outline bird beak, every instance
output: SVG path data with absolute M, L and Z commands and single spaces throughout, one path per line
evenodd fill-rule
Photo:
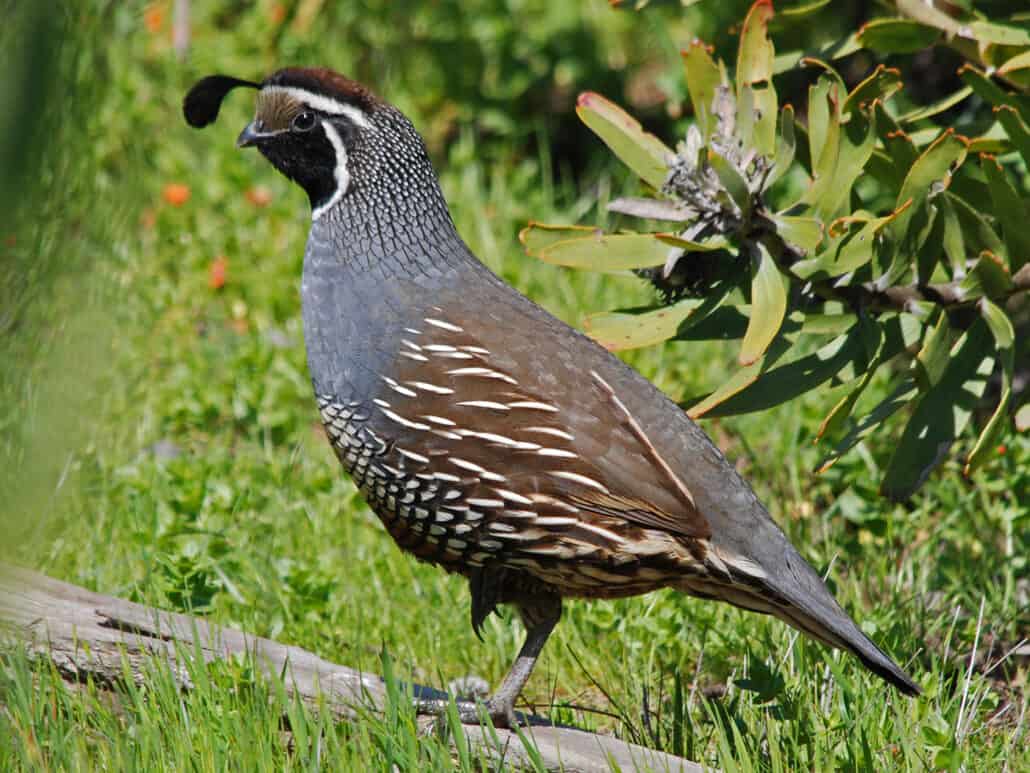
M 261 132 L 255 127 L 255 122 L 252 121 L 242 130 L 237 139 L 236 144 L 237 148 L 241 148 L 253 146 L 262 138 L 269 136 L 269 134 Z

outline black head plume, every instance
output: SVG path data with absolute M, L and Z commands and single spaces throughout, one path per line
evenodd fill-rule
M 211 75 L 200 80 L 192 87 L 183 100 L 183 112 L 185 119 L 189 125 L 195 128 L 201 128 L 210 124 L 216 120 L 222 101 L 229 92 L 238 87 L 246 87 L 260 90 L 261 84 L 224 75 Z

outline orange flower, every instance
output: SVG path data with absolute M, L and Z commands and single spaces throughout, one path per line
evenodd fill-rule
M 225 286 L 226 281 L 228 262 L 225 256 L 219 255 L 210 263 L 208 284 L 212 289 L 218 290 Z
M 145 8 L 143 16 L 144 24 L 148 32 L 154 35 L 158 34 L 162 29 L 164 25 L 165 15 L 164 3 L 155 2 L 150 4 Z
M 183 205 L 189 200 L 191 193 L 190 189 L 187 185 L 180 183 L 167 183 L 164 188 L 162 194 L 164 201 L 172 206 L 178 207 Z
M 266 188 L 262 186 L 255 186 L 246 191 L 246 197 L 249 202 L 256 207 L 261 208 L 265 207 L 271 202 L 272 198 L 271 192 Z

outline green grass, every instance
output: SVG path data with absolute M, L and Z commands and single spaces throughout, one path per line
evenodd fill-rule
M 216 127 L 194 133 L 179 120 L 178 103 L 193 74 L 176 65 L 165 44 L 140 32 L 138 17 L 120 12 L 112 26 L 121 47 L 111 55 L 112 80 L 96 116 L 97 200 L 70 199 L 73 215 L 111 225 L 91 242 L 93 273 L 107 280 L 92 309 L 103 327 L 77 326 L 73 342 L 101 329 L 110 346 L 76 351 L 49 341 L 9 397 L 22 413 L 10 426 L 50 426 L 55 408 L 47 386 L 76 355 L 100 361 L 85 369 L 95 398 L 63 455 L 60 493 L 24 500 L 44 505 L 4 524 L 18 538 L 7 557 L 91 589 L 194 614 L 312 650 L 328 660 L 439 686 L 471 673 L 497 683 L 521 644 L 522 628 L 509 617 L 489 619 L 482 643 L 471 632 L 465 583 L 401 554 L 342 474 L 319 429 L 303 357 L 298 285 L 307 218 L 305 199 L 258 157 L 232 148 L 250 107 L 245 96 L 228 103 Z M 849 658 L 810 643 L 776 621 L 667 592 L 616 602 L 570 603 L 524 694 L 529 705 L 552 716 L 703 761 L 724 770 L 1027 769 L 1026 660 L 1011 659 L 987 677 L 983 671 L 1028 633 L 1030 442 L 1020 437 L 969 481 L 948 461 L 909 507 L 889 505 L 874 494 L 891 449 L 885 439 L 868 444 L 819 477 L 813 432 L 835 398 L 824 391 L 767 413 L 703 425 L 740 467 L 786 532 L 871 635 L 904 663 L 926 690 L 917 701 L 901 698 Z M 127 685 L 113 696 L 90 684 L 70 689 L 51 671 L 12 651 L 0 660 L 0 769 L 389 769 L 476 769 L 476 760 L 452 758 L 443 740 L 417 736 L 412 714 L 399 694 L 387 715 L 339 725 L 287 699 L 278 684 L 257 678 L 245 662 L 197 671 L 197 689 L 182 695 L 157 663 L 144 686 Z M 521 156 L 487 167 L 471 133 L 462 135 L 438 164 L 459 228 L 477 254 L 510 282 L 562 318 L 578 324 L 585 312 L 644 303 L 649 294 L 635 279 L 568 272 L 522 256 L 515 237 L 527 220 L 596 222 L 605 199 L 630 185 L 621 169 L 596 168 L 576 185 L 550 177 L 548 160 Z M 680 343 L 632 355 L 632 363 L 673 395 L 697 393 L 726 375 L 735 355 L 726 347 Z M 274 56 L 253 51 L 241 34 L 200 58 L 246 74 L 273 65 Z M 162 199 L 167 183 L 188 184 L 191 198 L 179 207 Z M 227 281 L 220 290 L 209 285 L 211 263 L 220 255 L 227 260 Z M 39 296 L 58 319 L 67 288 Z M 966 671 L 976 641 L 975 668 Z

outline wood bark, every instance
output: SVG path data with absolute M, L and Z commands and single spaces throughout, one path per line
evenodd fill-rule
M 381 711 L 386 702 L 386 687 L 380 675 L 360 672 L 325 660 L 308 651 L 233 629 L 210 624 L 201 618 L 164 611 L 98 593 L 21 568 L 0 566 L 0 613 L 5 647 L 23 647 L 33 659 L 50 660 L 67 681 L 80 684 L 88 679 L 113 690 L 124 679 L 126 662 L 135 680 L 145 681 L 148 661 L 163 660 L 182 689 L 191 689 L 190 671 L 183 659 L 199 656 L 208 662 L 247 655 L 268 679 L 282 679 L 287 694 L 301 699 L 314 713 L 327 706 L 339 722 L 353 719 L 359 709 Z M 568 727 L 553 726 L 543 717 L 531 716 L 523 733 L 530 737 L 548 769 L 569 771 L 650 770 L 695 773 L 703 769 L 695 763 L 613 738 Z M 530 766 L 530 757 L 517 734 L 509 730 L 465 726 L 464 733 L 472 748 L 515 767 Z M 416 697 L 431 699 L 447 698 L 444 692 L 416 684 L 412 690 Z

